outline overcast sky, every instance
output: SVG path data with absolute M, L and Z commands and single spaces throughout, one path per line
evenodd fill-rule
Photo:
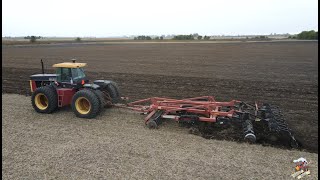
M 282 33 L 296 33 L 306 30 L 318 30 L 318 0 L 198 0 L 194 1 L 180 0 L 86 0 L 2 0 L 2 36 L 25 36 L 29 35 L 46 36 L 74 36 L 91 36 L 100 37 L 130 35 L 152 35 L 183 34 L 198 33 L 202 35 L 236 35 Z

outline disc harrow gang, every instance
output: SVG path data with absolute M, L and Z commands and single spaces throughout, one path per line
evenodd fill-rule
M 257 141 L 257 139 L 262 138 L 272 139 L 274 141 L 284 138 L 288 145 L 294 148 L 298 148 L 299 145 L 284 119 L 279 107 L 267 104 L 258 104 L 257 102 L 253 105 L 238 100 L 234 100 L 227 102 L 219 102 L 215 100 L 213 96 L 203 96 L 201 97 L 183 99 L 174 99 L 155 97 L 136 101 L 123 105 L 119 104 L 114 106 L 126 108 L 146 114 L 145 123 L 149 128 L 158 128 L 158 127 L 164 119 L 172 119 L 180 123 L 185 123 L 193 127 L 201 125 L 227 127 L 230 125 L 241 127 L 243 131 L 243 140 L 253 143 Z

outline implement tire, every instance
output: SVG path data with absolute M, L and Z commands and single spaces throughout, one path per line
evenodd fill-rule
M 72 109 L 77 117 L 82 118 L 89 118 L 87 119 L 95 118 L 99 113 L 101 108 L 100 107 L 100 103 L 99 98 L 95 93 L 88 89 L 82 89 L 75 93 L 75 95 L 73 96 L 71 104 L 72 108 Z
M 57 108 L 58 104 L 57 92 L 56 91 L 54 87 L 48 86 L 45 86 L 37 88 L 32 94 L 31 99 L 31 100 L 33 108 L 39 113 L 47 113 L 47 114 L 51 113 Z

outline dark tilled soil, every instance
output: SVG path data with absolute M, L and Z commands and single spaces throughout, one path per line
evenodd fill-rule
M 24 94 L 28 91 L 29 85 L 28 79 L 30 75 L 41 72 L 39 59 L 43 58 L 46 62 L 47 72 L 53 72 L 49 65 L 60 62 L 67 61 L 75 56 L 79 61 L 88 63 L 87 74 L 91 79 L 109 79 L 117 82 L 124 96 L 128 96 L 133 100 L 155 96 L 162 96 L 176 98 L 181 98 L 206 95 L 214 95 L 218 101 L 228 101 L 234 99 L 250 102 L 258 101 L 271 103 L 280 106 L 290 127 L 298 140 L 302 143 L 304 149 L 318 154 L 318 42 L 274 42 L 260 43 L 211 43 L 149 44 L 128 44 L 122 43 L 114 44 L 69 46 L 40 46 L 32 47 L 24 46 L 20 47 L 10 46 L 3 47 L 2 51 L 3 63 L 2 92 Z

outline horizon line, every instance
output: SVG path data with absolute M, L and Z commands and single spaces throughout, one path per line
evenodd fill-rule
M 197 34 L 200 36 L 214 36 L 218 37 L 243 36 L 262 36 L 260 35 L 267 36 L 286 35 L 295 35 L 300 33 L 281 33 L 259 34 L 244 34 L 232 35 L 228 34 L 224 35 L 225 34 L 215 35 L 203 35 L 196 33 L 191 33 L 189 34 L 179 34 L 153 35 L 145 35 L 141 34 L 137 35 L 123 35 L 105 36 L 57 36 L 53 35 L 49 36 L 33 35 L 25 35 L 27 36 L 22 35 L 18 35 L 14 36 L 6 35 L 2 36 L 2 38 L 15 38 L 31 36 L 39 36 L 43 38 L 72 38 L 76 37 L 89 38 L 113 38 L 118 37 L 116 38 L 123 37 L 121 38 L 140 36 L 159 36 L 157 37 L 166 36 L 187 35 L 192 35 Z M 319 30 L 313 30 L 317 32 Z

